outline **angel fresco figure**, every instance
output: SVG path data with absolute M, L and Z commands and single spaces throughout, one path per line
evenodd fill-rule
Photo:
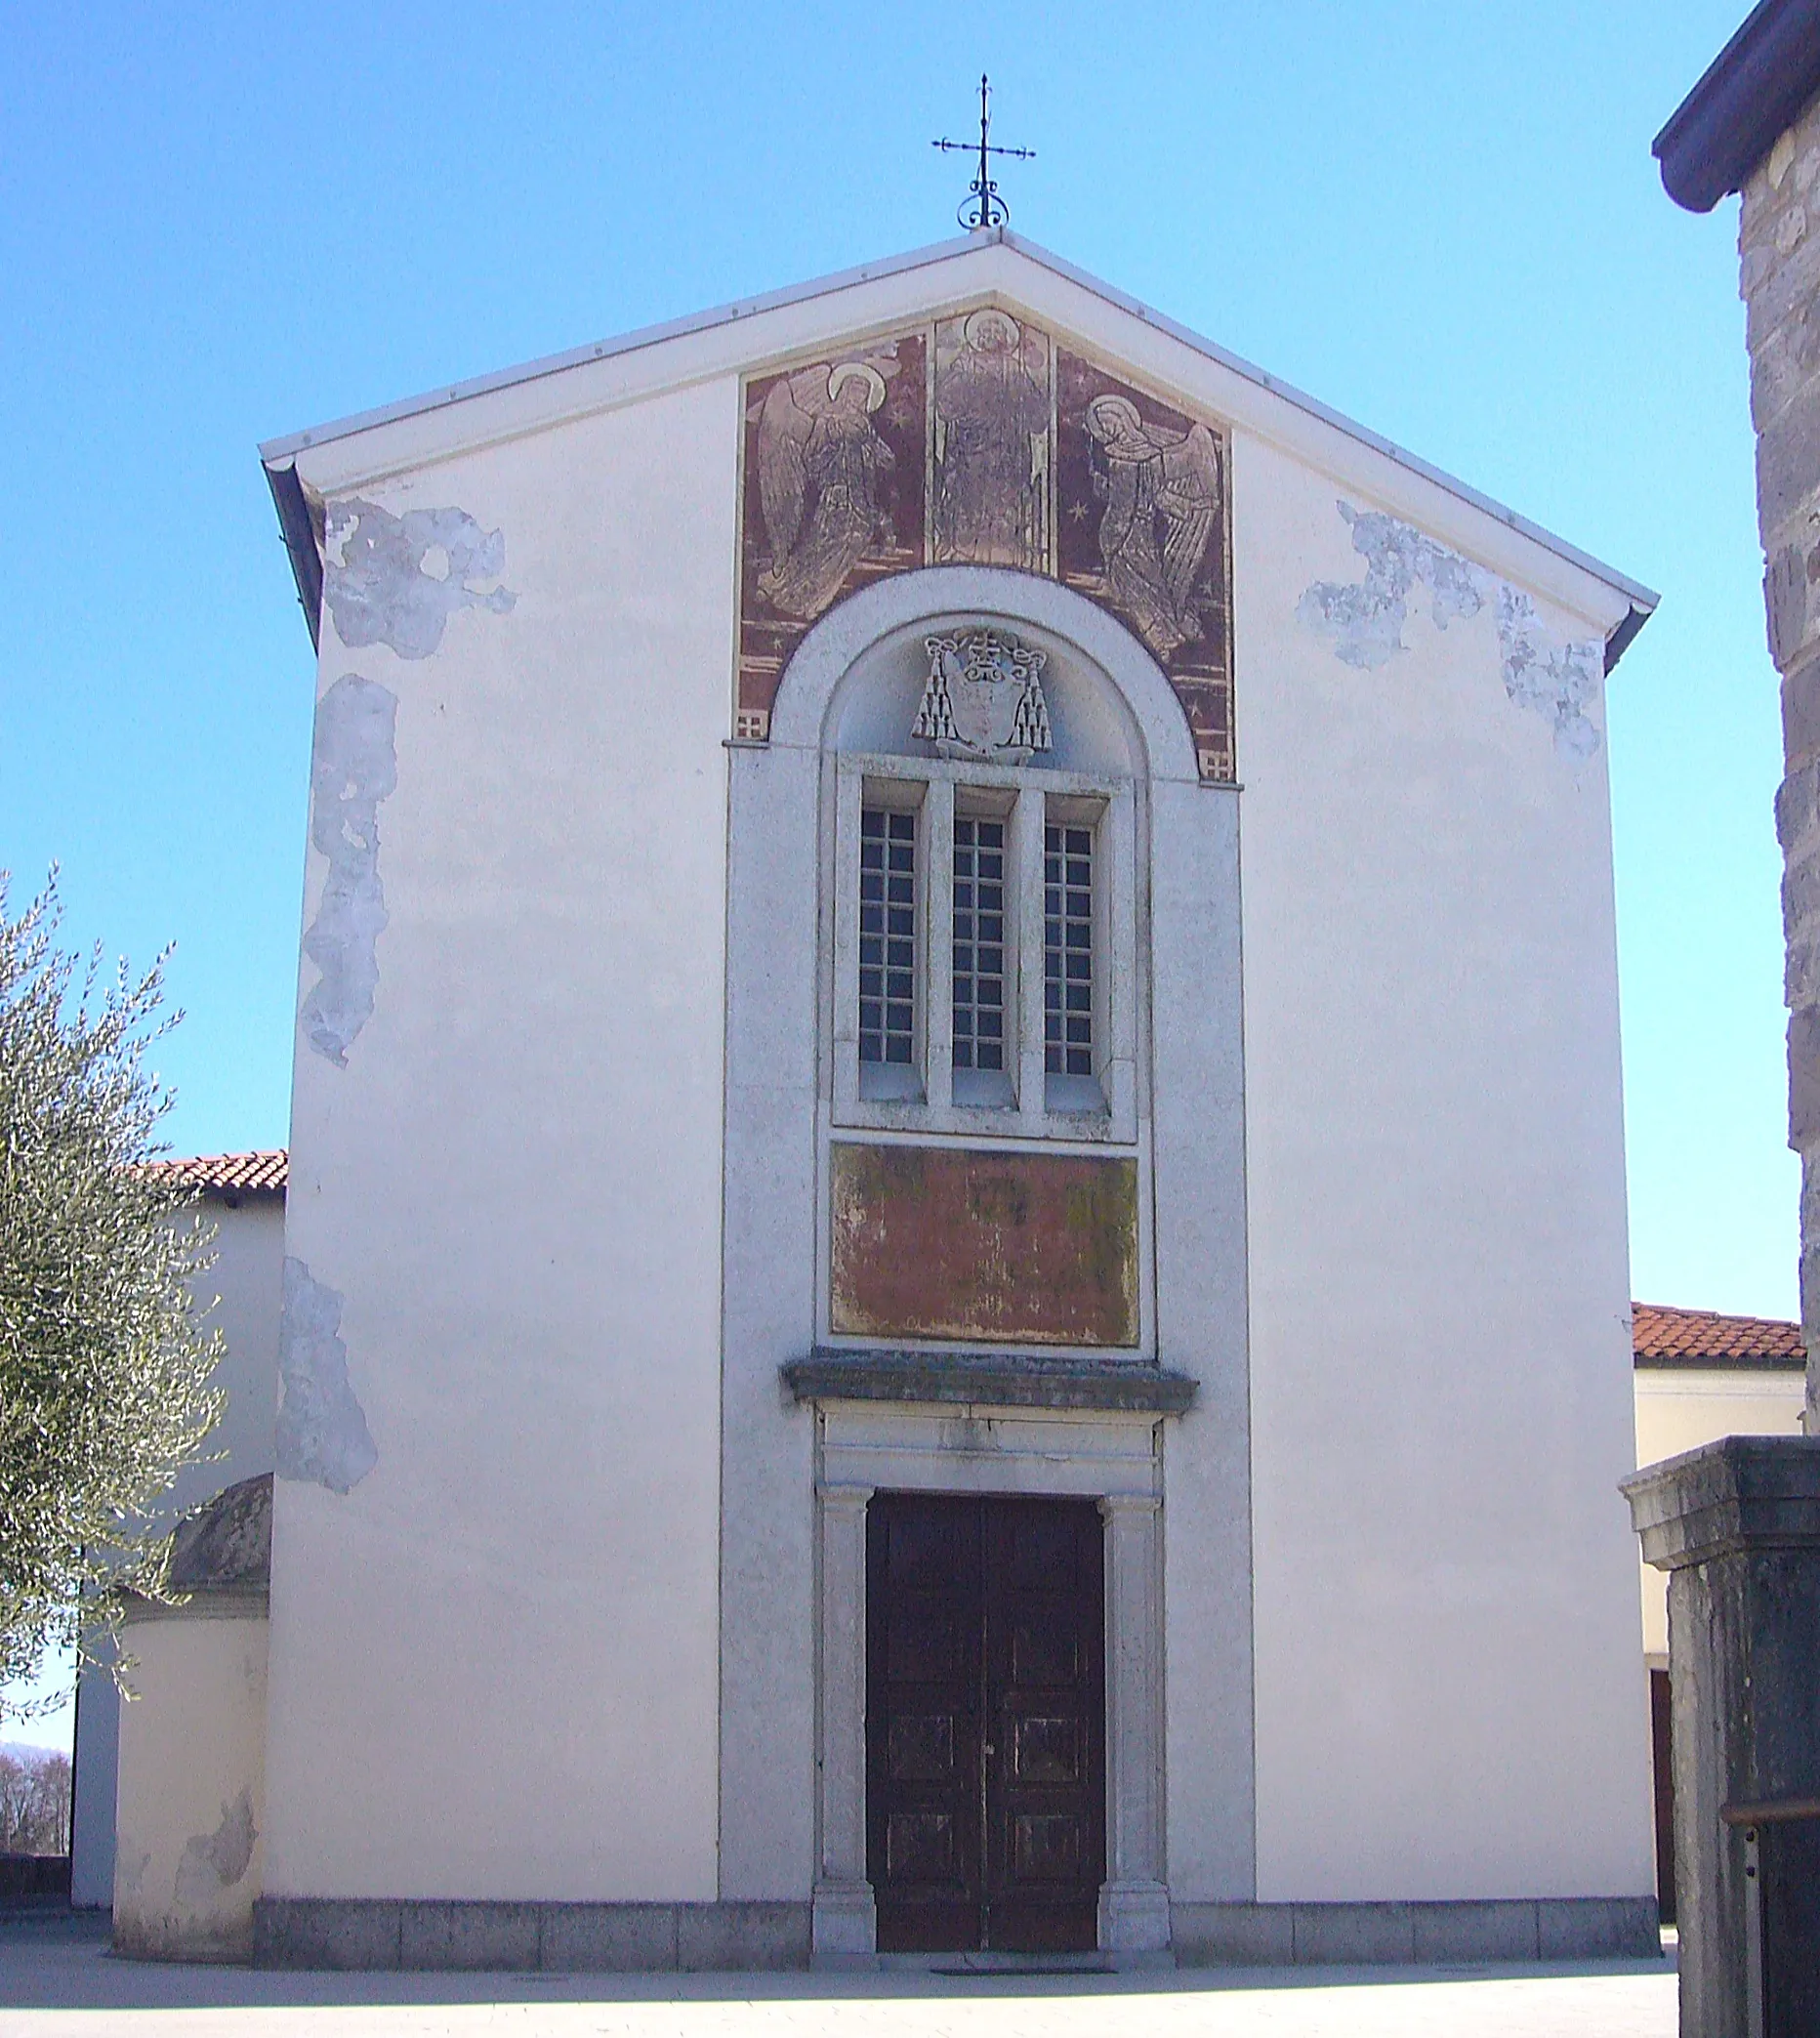
M 1033 376 L 1025 356 L 1023 332 L 1009 314 L 990 307 L 973 312 L 963 321 L 961 350 L 937 369 L 934 396 L 939 477 L 934 499 L 934 561 L 1010 565 L 1039 572 L 1048 569 L 1047 499 L 1050 395 L 1046 383 Z
M 1204 632 L 1193 595 L 1220 510 L 1220 478 L 1218 445 L 1206 425 L 1195 421 L 1183 434 L 1143 420 L 1135 402 L 1122 395 L 1104 394 L 1088 402 L 1086 412 L 1094 493 L 1104 502 L 1099 542 L 1108 593 L 1160 661 Z
M 857 561 L 875 542 L 888 546 L 894 540 L 890 519 L 878 500 L 878 483 L 894 469 L 893 455 L 871 423 L 887 395 L 883 375 L 871 364 L 848 359 L 833 366 L 817 365 L 779 380 L 766 395 L 760 415 L 757 449 L 762 511 L 770 550 L 770 562 L 758 579 L 758 592 L 782 614 L 803 620 L 814 619 L 834 602 Z

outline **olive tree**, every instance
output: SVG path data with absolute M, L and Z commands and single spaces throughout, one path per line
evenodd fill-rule
M 164 1012 L 163 955 L 145 974 L 103 973 L 98 947 L 78 977 L 78 958 L 59 947 L 62 913 L 54 870 L 44 892 L 14 918 L 0 872 L 0 1683 L 34 1676 L 49 1650 L 74 1646 L 79 1663 L 117 1665 L 122 1588 L 166 1600 L 170 1518 L 158 1510 L 180 1470 L 199 1459 L 224 1398 L 211 1383 L 222 1346 L 192 1300 L 191 1283 L 211 1263 L 210 1232 L 170 1172 L 147 1165 L 163 1152 L 156 1134 L 174 1100 L 145 1057 L 183 1015 Z

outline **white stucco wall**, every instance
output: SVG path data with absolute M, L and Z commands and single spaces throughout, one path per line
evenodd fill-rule
M 222 1331 L 227 1352 L 215 1380 L 226 1391 L 228 1402 L 208 1447 L 225 1455 L 184 1473 L 173 1492 L 173 1508 L 183 1512 L 237 1481 L 272 1469 L 273 1419 L 278 1397 L 277 1345 L 284 1226 L 284 1196 L 248 1193 L 231 1205 L 219 1196 L 204 1197 L 196 1207 L 204 1221 L 215 1226 L 215 1264 L 197 1282 L 198 1299 L 214 1302 L 207 1322 Z
M 269 1894 L 701 1899 L 715 1895 L 719 1322 L 725 791 L 737 391 L 724 379 L 429 469 L 379 492 L 389 510 L 457 506 L 503 539 L 512 612 L 458 611 L 431 656 L 343 646 L 324 612 L 320 686 L 356 672 L 396 695 L 397 785 L 378 809 L 385 907 L 376 1007 L 340 1068 L 299 1039 L 286 1250 L 343 1301 L 339 1329 L 378 1463 L 347 1495 L 281 1477 L 274 1501 Z M 327 866 L 310 852 L 305 922 L 316 914 Z
M 1296 611 L 1312 581 L 1359 582 L 1365 570 L 1336 498 L 1377 507 L 1248 435 L 1234 446 L 1238 748 L 1241 773 L 1258 1719 L 1258 1893 L 1262 1900 L 1638 1894 L 1651 1890 L 1644 1680 L 1630 1620 L 1636 1559 L 1617 1482 L 1634 1465 L 1624 1163 L 1606 756 L 1562 756 L 1545 716 L 1507 697 L 1493 602 L 1438 627 L 1422 585 L 1410 589 L 1402 649 L 1373 671 L 1346 663 Z M 1598 637 L 1595 625 L 1542 604 L 1560 639 Z
M 1609 828 L 1603 752 L 1575 764 L 1502 682 L 1494 599 L 1439 631 L 1418 592 L 1396 656 L 1364 672 L 1296 616 L 1308 584 L 1366 573 L 1335 499 L 1389 508 L 1491 576 L 1517 575 L 1556 637 L 1601 640 L 1629 607 L 1622 591 L 1425 475 L 1010 248 L 982 241 L 939 272 L 905 270 L 395 420 L 297 455 L 307 485 L 402 510 L 456 505 L 504 537 L 511 614 L 459 610 L 431 657 L 342 647 L 326 615 L 321 686 L 357 672 L 397 695 L 398 785 L 379 809 L 386 907 L 377 1006 L 341 1070 L 300 1046 L 288 1250 L 342 1300 L 341 1334 L 380 1461 L 350 1495 L 279 1481 L 273 1589 L 269 1892 L 280 1894 L 666 1897 L 715 1894 L 716 1420 L 725 801 L 739 368 L 990 290 L 1232 426 L 1242 927 L 1223 927 L 1194 873 L 1231 843 L 1231 792 L 1182 786 L 1196 816 L 1160 871 L 1205 956 L 1171 964 L 1178 1016 L 1226 996 L 1243 936 L 1248 1268 L 1204 1262 L 1181 1194 L 1220 1209 L 1242 1156 L 1185 1122 L 1205 1098 L 1179 1064 L 1156 1100 L 1156 1154 L 1182 1178 L 1157 1221 L 1162 1356 L 1239 1369 L 1206 1325 L 1250 1277 L 1251 1498 L 1229 1461 L 1246 1410 L 1224 1385 L 1166 1444 L 1171 1856 L 1181 1900 L 1643 1894 L 1651 1887 L 1642 1674 L 1630 1622 L 1634 1556 L 1615 1482 L 1634 1465 Z M 729 1714 L 723 1895 L 807 1895 L 807 1786 L 770 1753 L 808 1745 L 809 1426 L 777 1409 L 774 1369 L 807 1328 L 809 1264 L 793 1251 L 804 1158 L 792 1148 L 777 1202 L 729 1213 L 727 1277 L 745 1342 L 728 1414 L 768 1423 L 764 1478 L 795 1478 L 801 1502 L 783 1518 L 727 1492 L 762 1572 L 803 1614 L 795 1635 L 751 1622 L 730 1638 L 726 1676 L 768 1693 L 765 1734 Z M 808 1103 L 771 1108 L 778 1054 L 812 1075 L 813 986 L 799 985 L 796 1038 L 732 1042 L 729 1090 L 757 1147 Z M 1255 1676 L 1210 1658 L 1193 1615 L 1244 1616 L 1242 1565 L 1195 1567 L 1202 1530 L 1232 1551 L 1255 1533 Z M 1257 1703 L 1255 1833 L 1234 1769 L 1245 1688 Z M 773 881 L 814 873 L 794 837 Z M 1231 1745 L 1196 1737 L 1215 1711 Z
M 119 1735 L 119 1861 L 112 1885 L 114 1944 L 123 1952 L 162 1958 L 247 1959 L 251 1954 L 253 1904 L 261 1890 L 268 1624 L 259 1617 L 191 1616 L 136 1620 L 128 1630 L 139 1697 L 123 1711 Z
M 194 1208 L 215 1229 L 215 1264 L 196 1283 L 197 1301 L 211 1310 L 206 1321 L 223 1333 L 226 1351 L 215 1380 L 227 1393 L 227 1406 L 208 1445 L 210 1461 L 186 1470 L 172 1491 L 172 1513 L 186 1512 L 230 1484 L 272 1468 L 272 1418 L 277 1403 L 277 1340 L 284 1218 L 281 1195 L 248 1193 L 229 1203 L 218 1196 L 203 1197 Z M 115 1816 L 120 1702 L 108 1679 L 90 1675 L 80 1682 L 75 1734 L 72 1901 L 80 1907 L 104 1907 L 111 1902 L 115 1876 Z
M 1805 1384 L 1803 1371 L 1675 1367 L 1637 1367 L 1634 1376 L 1636 1465 L 1641 1468 L 1732 1435 L 1800 1435 Z M 1639 1556 L 1644 1653 L 1654 1668 L 1667 1669 L 1667 1573 L 1642 1563 Z

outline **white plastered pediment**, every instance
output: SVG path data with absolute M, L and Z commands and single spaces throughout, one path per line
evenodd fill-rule
M 1651 591 L 1316 401 L 1007 230 L 997 229 L 581 349 L 269 442 L 260 450 L 275 481 L 294 473 L 307 497 L 321 499 L 357 492 L 426 466 L 705 380 L 773 369 L 898 325 L 992 303 L 1040 323 L 1185 409 L 1213 412 L 1238 435 L 1262 438 L 1328 477 L 1343 491 L 1365 496 L 1501 575 L 1581 616 L 1609 641 L 1654 609 Z

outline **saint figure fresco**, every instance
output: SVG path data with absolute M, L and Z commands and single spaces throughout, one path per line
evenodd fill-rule
M 761 742 L 768 738 L 770 711 L 783 668 L 808 628 L 846 594 L 882 576 L 914 569 L 925 562 L 928 335 L 917 331 L 854 347 L 845 354 L 747 382 L 745 393 L 745 437 L 740 551 L 741 594 L 735 738 Z
M 1123 395 L 1103 394 L 1087 403 L 1084 420 L 1094 447 L 1091 469 L 1094 493 L 1104 505 L 1097 535 L 1106 584 L 1111 599 L 1160 661 L 1204 633 L 1204 626 L 1193 597 L 1220 507 L 1220 474 L 1218 446 L 1206 425 L 1195 421 L 1182 433 L 1144 423 L 1135 402 Z
M 825 370 L 819 365 L 778 382 L 766 396 L 760 417 L 758 443 L 761 499 L 772 563 L 759 576 L 758 593 L 786 616 L 811 620 L 831 603 L 863 553 L 876 541 L 891 542 L 890 520 L 878 501 L 878 480 L 894 470 L 894 455 L 873 428 L 872 415 L 885 402 L 886 383 L 877 368 L 849 359 Z
M 990 306 L 937 327 L 934 401 L 933 561 L 1008 565 L 1034 571 L 1049 571 L 1051 386 L 1048 338 Z
M 1203 777 L 1229 780 L 1234 774 L 1230 626 L 1228 440 L 1219 424 L 1176 410 L 1089 358 L 1058 346 L 1055 358 L 1056 412 L 1055 474 L 1057 578 L 1119 617 L 1144 645 L 1167 676 L 1187 719 Z

